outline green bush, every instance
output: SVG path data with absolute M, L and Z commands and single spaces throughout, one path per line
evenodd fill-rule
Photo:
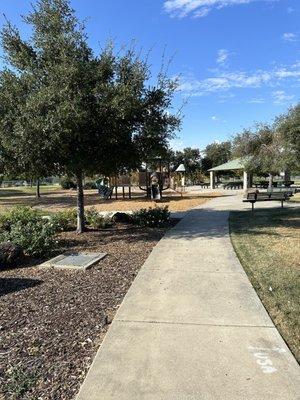
M 23 250 L 21 247 L 13 243 L 9 242 L 2 242 L 4 243 L 0 243 L 0 271 L 4 266 L 4 268 L 10 266 L 15 266 L 17 265 L 19 261 L 21 261 L 24 255 Z
M 60 182 L 61 188 L 66 190 L 71 189 L 75 189 L 77 188 L 77 184 L 71 179 L 67 177 L 63 177 L 65 178 L 61 178 Z
M 19 207 L 5 213 L 0 216 L 0 242 L 11 242 L 21 247 L 27 255 L 34 256 L 41 256 L 49 253 L 55 247 L 55 239 L 54 241 L 55 230 L 53 224 L 48 220 L 42 217 L 39 212 L 28 207 Z
M 57 232 L 66 231 L 71 231 L 76 229 L 77 221 L 77 211 L 74 209 L 71 210 L 61 211 L 51 215 L 50 220 L 54 228 Z
M 98 211 L 94 208 L 91 208 L 85 211 L 85 218 L 87 225 L 88 225 L 95 229 L 103 229 L 107 228 L 111 226 L 113 222 L 111 217 L 110 216 L 106 216 L 100 215 Z
M 6 378 L 8 378 L 4 380 L 4 391 L 8 394 L 10 399 L 18 399 L 25 398 L 24 395 L 35 385 L 37 380 L 38 380 L 38 376 L 37 369 L 33 368 L 29 369 L 30 368 L 26 369 L 19 365 L 17 365 L 10 368 L 6 371 Z M 27 399 L 30 398 L 26 396 Z
M 2 232 L 9 231 L 14 224 L 19 223 L 23 225 L 27 224 L 29 221 L 33 223 L 39 221 L 41 218 L 41 214 L 36 210 L 31 209 L 33 208 L 27 207 L 16 207 L 2 214 L 0 214 L 0 232 Z
M 141 209 L 133 213 L 132 217 L 133 223 L 143 227 L 160 227 L 165 225 L 170 222 L 170 213 L 167 206 L 163 207 L 158 207 L 146 209 Z
M 112 218 L 114 222 L 119 223 L 131 223 L 134 221 L 132 221 L 133 219 L 131 215 L 127 213 L 123 212 L 116 212 L 113 216 Z

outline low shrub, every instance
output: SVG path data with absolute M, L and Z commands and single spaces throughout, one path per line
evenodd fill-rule
M 37 369 L 33 368 L 29 369 L 26 369 L 19 365 L 15 365 L 17 366 L 12 367 L 6 371 L 6 376 L 7 378 L 4 384 L 4 389 L 10 399 L 17 399 L 26 398 L 30 398 L 25 394 L 35 385 L 37 380 L 38 380 L 38 376 Z
M 88 225 L 95 229 L 103 229 L 107 228 L 111 226 L 113 222 L 112 218 L 110 216 L 106 216 L 100 215 L 98 211 L 94 208 L 91 208 L 85 211 L 85 218 L 87 225 Z
M 71 189 L 75 189 L 77 188 L 77 184 L 71 179 L 67 177 L 63 177 L 65 178 L 61 178 L 60 182 L 61 188 L 67 190 Z
M 170 221 L 170 213 L 167 206 L 163 207 L 158 207 L 146 209 L 141 209 L 137 211 L 135 211 L 132 215 L 132 221 L 136 224 L 143 227 L 160 227 L 165 225 L 169 223 Z
M 0 243 L 0 268 L 3 267 L 7 267 L 17 263 L 22 260 L 23 256 L 24 256 L 23 249 L 18 245 L 14 244 L 10 242 L 3 242 L 5 243 Z
M 51 215 L 50 220 L 56 232 L 67 231 L 71 231 L 76 229 L 77 221 L 77 211 L 74 209 L 71 210 L 61 211 Z
M 30 222 L 34 223 L 40 220 L 41 216 L 40 212 L 29 207 L 17 207 L 1 214 L 0 215 L 0 232 L 2 232 L 9 231 L 14 224 L 18 223 L 24 225 Z
M 55 234 L 55 229 L 52 223 L 48 220 L 43 218 L 39 212 L 28 207 L 19 207 L 5 213 L 0 216 L 0 242 L 10 242 L 21 247 L 27 255 L 34 256 L 41 256 L 49 253 L 54 248 L 55 244 L 54 236 Z
M 119 223 L 117 222 L 124 223 L 132 223 L 133 219 L 131 215 L 127 213 L 123 212 L 116 212 L 113 216 L 113 221 Z

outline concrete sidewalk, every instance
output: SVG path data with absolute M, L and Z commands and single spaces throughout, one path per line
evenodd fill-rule
M 273 324 L 251 285 L 232 248 L 228 230 L 228 216 L 230 210 L 243 208 L 240 195 L 216 198 L 198 209 L 193 210 L 159 242 L 142 268 L 125 298 L 92 365 L 78 396 L 78 400 L 294 400 L 300 399 L 300 368 Z

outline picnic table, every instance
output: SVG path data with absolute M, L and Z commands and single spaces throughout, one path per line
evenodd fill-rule
M 210 184 L 209 182 L 200 182 L 199 185 L 200 187 L 205 188 L 209 188 Z
M 243 182 L 241 181 L 230 181 L 232 182 L 228 182 L 224 184 L 224 189 L 230 189 L 232 190 L 239 189 L 243 188 Z

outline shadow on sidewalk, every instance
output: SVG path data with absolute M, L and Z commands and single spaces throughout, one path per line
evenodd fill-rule
M 278 235 L 271 228 L 278 226 L 278 219 L 284 220 L 283 225 L 289 225 L 288 218 L 300 218 L 300 208 L 288 207 L 281 209 L 274 205 L 267 207 L 257 208 L 253 213 L 250 209 L 245 209 L 234 211 L 231 207 L 219 209 L 213 208 L 204 208 L 194 209 L 189 212 L 182 221 L 181 221 L 165 235 L 165 239 L 182 239 L 191 240 L 199 238 L 213 239 L 218 238 L 223 238 L 229 235 L 229 219 L 238 218 L 242 225 L 245 218 L 251 221 L 251 228 L 249 225 L 249 234 L 260 235 L 267 229 L 270 236 Z M 237 230 L 236 234 L 240 234 Z
M 194 209 L 189 212 L 183 220 L 178 223 L 176 227 L 167 232 L 165 237 L 169 239 L 185 239 L 189 240 L 199 238 L 206 238 L 208 239 L 221 238 L 228 235 L 228 226 L 229 210 L 218 210 L 211 208 L 203 208 L 199 209 Z

